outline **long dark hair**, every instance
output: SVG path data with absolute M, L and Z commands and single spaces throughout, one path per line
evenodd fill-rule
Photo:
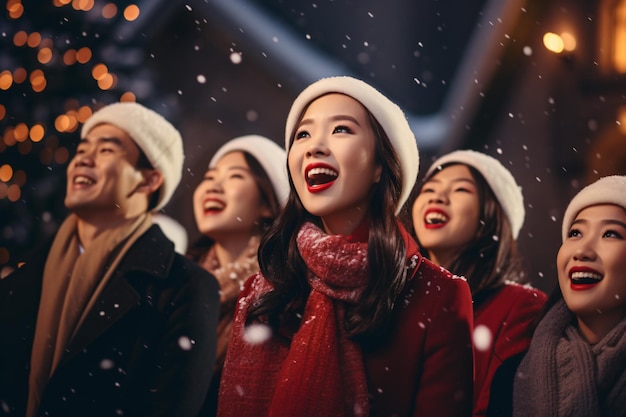
M 356 305 L 347 305 L 344 325 L 348 335 L 357 338 L 374 338 L 383 331 L 392 311 L 396 299 L 406 282 L 406 249 L 402 235 L 394 214 L 402 188 L 401 168 L 396 154 L 387 135 L 371 113 L 366 109 L 376 140 L 375 150 L 377 163 L 383 167 L 380 182 L 374 186 L 367 213 L 370 224 L 368 246 L 369 280 L 362 297 Z M 322 227 L 320 218 L 312 215 L 306 211 L 295 190 L 292 178 L 289 174 L 291 192 L 284 210 L 270 229 L 262 238 L 259 249 L 259 263 L 262 274 L 273 286 L 273 290 L 261 296 L 249 311 L 248 322 L 262 319 L 275 329 L 283 325 L 299 327 L 299 318 L 310 290 L 307 280 L 307 268 L 297 248 L 296 238 L 298 229 L 307 221 Z M 301 120 L 308 106 L 302 110 Z M 295 131 L 290 136 L 293 143 Z
M 481 174 L 474 168 L 468 165 L 462 164 L 468 168 L 476 184 L 480 210 L 479 216 L 480 222 L 476 235 L 459 252 L 448 267 L 450 271 L 467 279 L 473 296 L 486 290 L 501 287 L 505 281 L 522 281 L 525 276 L 522 259 L 518 251 L 517 243 L 513 236 L 512 228 L 508 219 L 489 185 Z M 418 193 L 426 182 L 440 171 L 436 170 L 424 180 L 419 188 Z M 427 255 L 428 251 L 420 242 L 419 238 L 415 236 L 423 253 Z M 443 165 L 441 169 L 461 163 L 453 163 Z
M 254 179 L 260 194 L 261 204 L 267 205 L 270 209 L 271 217 L 260 219 L 258 234 L 264 233 L 278 216 L 281 210 L 281 207 L 269 177 L 257 159 L 248 152 L 241 150 L 246 162 Z M 197 262 L 215 243 L 213 239 L 205 235 L 201 235 L 190 247 L 187 252 L 187 257 Z

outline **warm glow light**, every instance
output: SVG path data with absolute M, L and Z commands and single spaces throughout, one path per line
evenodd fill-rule
M 30 73 L 30 80 L 33 91 L 38 92 L 40 92 L 44 90 L 47 84 L 43 71 L 39 69 L 37 69 Z
M 12 86 L 13 82 L 13 77 L 11 72 L 7 70 L 0 72 L 0 89 L 3 90 L 7 90 Z
M 5 144 L 8 146 L 12 146 L 16 144 L 16 142 L 13 130 L 15 130 L 11 127 L 7 127 L 4 132 L 4 136 L 3 134 Z
M 616 71 L 623 74 L 626 73 L 626 2 L 622 1 L 620 5 L 617 7 L 616 14 L 616 26 L 614 34 L 613 55 L 613 60 Z
M 7 193 L 7 197 L 11 202 L 15 202 L 18 201 L 21 195 L 21 191 L 19 187 L 15 184 L 13 184 L 8 187 Z
M 92 54 L 91 50 L 87 47 L 82 47 L 77 51 L 77 55 L 76 58 L 79 63 L 83 64 L 87 62 L 91 59 L 92 55 Z
M 4 118 L 6 115 L 6 109 L 4 105 L 0 104 L 0 120 L 4 119 Z
M 577 45 L 577 43 L 576 39 L 573 34 L 572 34 L 568 32 L 565 32 L 561 33 L 561 38 L 563 42 L 563 47 L 565 51 L 571 52 L 575 50 Z
M 27 45 L 32 48 L 38 47 L 41 41 L 41 34 L 37 32 L 32 32 L 28 37 L 27 41 Z
M 35 124 L 35 125 L 31 127 L 29 137 L 30 135 L 30 139 L 34 142 L 39 142 L 42 140 L 45 133 L 45 130 L 42 124 Z
M 112 74 L 108 73 L 102 78 L 97 81 L 99 88 L 103 90 L 107 90 L 113 87 L 114 85 L 114 78 Z
M 46 64 L 50 62 L 52 58 L 52 50 L 49 48 L 43 48 L 39 50 L 37 57 L 38 61 L 43 64 Z
M 13 176 L 13 169 L 10 165 L 6 164 L 5 164 L 1 166 L 0 167 L 0 181 L 7 182 L 9 182 Z
M 73 0 L 72 3 L 72 7 L 78 10 L 84 11 L 88 11 L 92 9 L 94 5 L 94 1 L 92 0 Z
M 95 80 L 99 80 L 105 77 L 108 72 L 108 67 L 104 64 L 100 63 L 95 65 L 92 70 L 92 75 Z
M 559 54 L 564 51 L 564 42 L 562 38 L 558 35 L 554 33 L 548 32 L 544 34 L 543 39 L 544 46 L 550 51 Z
M 24 142 L 28 137 L 29 130 L 27 125 L 24 123 L 19 123 L 15 126 L 14 131 L 14 135 L 17 142 Z
M 125 19 L 129 21 L 133 21 L 137 19 L 140 13 L 140 8 L 136 5 L 133 4 L 126 7 L 123 14 Z
M 112 19 L 117 13 L 117 6 L 113 3 L 109 3 L 103 7 L 102 10 L 102 16 L 106 19 Z
M 8 186 L 4 183 L 0 182 L 0 199 L 6 198 L 8 189 Z
M 63 55 L 63 61 L 65 65 L 72 65 L 77 62 L 76 61 L 76 51 L 73 49 L 71 49 L 66 51 Z
M 15 83 L 19 84 L 23 83 L 26 79 L 27 77 L 27 73 L 25 69 L 23 68 L 17 68 L 13 73 L 13 78 Z
M 88 106 L 83 106 L 78 110 L 77 114 L 77 118 L 78 122 L 83 123 L 90 117 L 93 113 L 90 107 Z
M 16 32 L 13 38 L 13 41 L 14 45 L 20 47 L 25 45 L 28 39 L 28 34 L 24 31 L 20 31 Z
M 68 116 L 66 115 L 59 115 L 55 120 L 55 129 L 60 132 L 65 132 L 70 126 L 70 120 Z
M 24 9 L 23 5 L 19 3 L 14 3 L 9 6 L 7 3 L 7 9 L 9 13 L 9 17 L 13 19 L 18 19 L 23 15 Z
M 67 5 L 71 3 L 71 0 L 54 0 L 57 1 L 61 5 Z
M 126 92 L 121 95 L 120 100 L 122 102 L 136 102 L 136 97 L 134 93 L 130 92 Z

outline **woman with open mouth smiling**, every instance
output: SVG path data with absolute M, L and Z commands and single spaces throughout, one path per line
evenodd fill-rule
M 516 370 L 513 365 L 505 364 L 494 380 L 494 388 L 509 389 L 508 398 L 510 403 L 510 381 L 513 380 L 512 406 L 503 402 L 507 394 L 500 395 L 501 402 L 490 404 L 489 416 L 563 416 L 580 417 L 625 416 L 626 409 L 626 176 L 607 176 L 584 188 L 574 197 L 565 211 L 562 227 L 562 244 L 557 256 L 558 287 L 546 305 L 550 307 L 536 328 L 530 347 Z
M 511 174 L 496 158 L 471 150 L 459 150 L 440 157 L 431 166 L 412 206 L 412 215 L 414 230 L 421 248 L 433 262 L 468 280 L 474 301 L 474 322 L 475 376 L 473 417 L 484 416 L 488 406 L 491 381 L 497 369 L 505 359 L 526 350 L 532 335 L 532 323 L 536 320 L 547 296 L 539 290 L 518 283 L 524 276 L 517 253 L 516 240 L 524 220 L 525 212 L 522 192 Z
M 218 411 L 219 416 L 401 416 L 470 416 L 472 395 L 471 298 L 467 281 L 454 276 L 420 256 L 416 243 L 396 218 L 408 196 L 417 177 L 419 156 L 414 136 L 401 109 L 367 83 L 350 77 L 331 77 L 311 84 L 295 99 L 287 119 L 285 136 L 291 191 L 284 211 L 262 240 L 259 250 L 260 273 L 246 284 L 239 301 L 221 383 Z
M 230 336 L 237 299 L 246 280 L 259 271 L 257 253 L 260 237 L 270 226 L 284 206 L 289 189 L 286 168 L 286 155 L 284 150 L 269 138 L 257 135 L 247 135 L 232 139 L 219 148 L 210 160 L 208 168 L 194 192 L 193 205 L 196 224 L 201 236 L 188 251 L 188 256 L 216 277 L 220 287 L 220 313 L 217 331 L 216 361 L 209 391 L 200 417 L 215 416 L 217 408 L 217 397 L 222 369 Z

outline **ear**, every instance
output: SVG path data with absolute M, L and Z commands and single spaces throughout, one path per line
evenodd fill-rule
M 260 214 L 260 218 L 272 218 L 273 216 L 271 209 L 265 204 L 263 204 L 261 208 Z
M 160 188 L 163 183 L 164 179 L 162 173 L 156 170 L 141 170 L 141 172 L 143 179 L 137 188 L 137 191 L 145 193 L 149 195 L 155 192 Z
M 381 179 L 382 171 L 382 165 L 378 164 L 375 169 L 374 174 L 374 183 L 379 183 Z

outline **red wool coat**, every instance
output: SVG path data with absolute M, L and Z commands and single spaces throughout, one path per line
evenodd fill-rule
M 419 265 L 417 271 L 397 300 L 392 328 L 386 340 L 376 347 L 361 346 L 370 400 L 370 416 L 416 416 L 462 417 L 471 415 L 473 394 L 473 356 L 471 340 L 473 317 L 471 294 L 466 280 L 454 276 L 420 256 L 416 246 L 409 248 L 408 257 L 414 256 Z M 267 402 L 272 396 L 276 382 L 275 376 L 289 349 L 288 343 L 271 343 L 271 350 L 264 349 L 263 357 L 272 356 L 275 366 L 261 367 L 254 361 L 248 359 L 245 353 L 232 348 L 234 338 L 243 338 L 246 306 L 254 300 L 248 299 L 255 287 L 267 285 L 260 274 L 248 281 L 241 294 L 221 383 L 218 411 L 219 416 L 249 416 L 262 417 L 267 415 Z
M 529 325 L 538 315 L 547 298 L 545 293 L 526 285 L 509 282 L 504 286 L 482 298 L 480 294 L 476 297 L 474 319 L 475 328 L 486 326 L 492 336 L 492 342 L 486 350 L 475 349 L 475 378 L 474 393 L 475 401 L 473 417 L 485 416 L 488 404 L 491 382 L 496 371 L 504 360 L 527 349 L 530 343 L 532 335 Z

